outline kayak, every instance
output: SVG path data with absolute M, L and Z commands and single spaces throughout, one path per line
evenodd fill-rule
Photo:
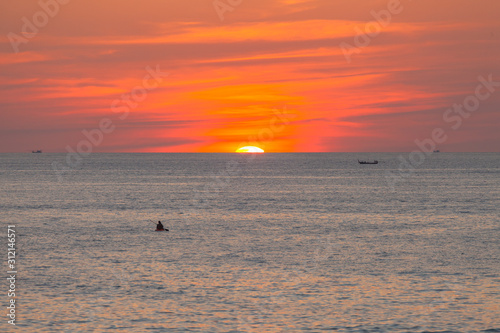
M 157 229 L 154 231 L 170 231 L 167 229 Z

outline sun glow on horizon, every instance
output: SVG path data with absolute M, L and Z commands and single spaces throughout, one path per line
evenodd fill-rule
M 258 147 L 254 146 L 247 146 L 239 148 L 235 151 L 238 153 L 264 153 L 264 150 Z

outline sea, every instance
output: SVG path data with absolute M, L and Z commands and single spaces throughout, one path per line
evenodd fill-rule
M 1 332 L 500 332 L 500 153 L 445 153 L 427 154 L 385 153 L 184 154 L 95 153 L 78 159 L 63 153 L 0 154 L 0 210 L 3 277 L 7 277 L 8 228 L 15 230 L 15 297 L 6 297 L 10 281 L 3 278 Z M 9 300 L 15 300 L 15 325 L 9 322 Z M 169 231 L 155 232 L 155 223 L 160 220 Z M 379 164 L 358 164 L 358 160 L 379 160 Z

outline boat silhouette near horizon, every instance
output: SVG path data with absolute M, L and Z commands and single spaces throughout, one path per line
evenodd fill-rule
M 42 150 L 35 150 L 37 151 L 33 150 L 32 153 L 42 153 Z
M 377 164 L 379 163 L 378 160 L 370 161 L 362 161 L 358 160 L 358 163 L 361 164 Z

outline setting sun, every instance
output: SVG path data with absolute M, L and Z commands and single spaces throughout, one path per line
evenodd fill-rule
M 258 147 L 254 146 L 247 146 L 239 148 L 235 151 L 238 153 L 264 153 L 264 150 Z

